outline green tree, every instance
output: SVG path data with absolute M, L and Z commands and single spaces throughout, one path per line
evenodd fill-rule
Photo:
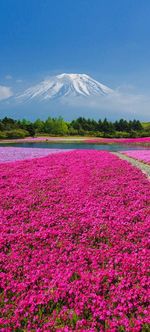
M 34 127 L 36 131 L 36 132 L 40 133 L 44 131 L 44 121 L 40 120 L 42 119 L 37 119 L 34 123 Z
M 57 135 L 61 135 L 63 136 L 67 134 L 68 132 L 68 128 L 67 123 L 63 120 L 64 119 L 60 117 L 57 119 L 53 119 L 53 129 L 52 133 Z
M 35 124 L 31 123 L 26 126 L 26 130 L 29 132 L 30 136 L 34 137 L 35 135 L 35 130 L 34 125 Z
M 103 122 L 102 123 L 102 131 L 105 133 L 110 133 L 114 132 L 114 126 L 112 122 L 110 122 L 105 118 Z
M 68 127 L 67 123 L 63 120 L 64 119 L 60 117 L 58 118 L 51 118 L 49 117 L 45 122 L 44 129 L 46 133 L 54 135 L 66 135 L 68 132 Z
M 8 130 L 17 129 L 17 121 L 11 118 L 6 117 L 1 121 L 1 125 L 3 128 L 3 130 Z
M 44 132 L 50 134 L 52 134 L 53 128 L 53 119 L 49 117 L 48 118 L 45 122 L 44 127 Z

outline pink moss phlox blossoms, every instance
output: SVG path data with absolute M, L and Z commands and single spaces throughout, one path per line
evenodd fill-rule
M 36 331 L 40 332 L 47 331 L 105 331 L 114 332 L 118 331 L 139 332 L 149 324 L 149 309 L 148 305 L 150 296 L 149 269 L 149 246 L 150 196 L 150 184 L 145 175 L 128 163 L 107 152 L 91 151 L 74 151 L 61 154 L 55 154 L 42 158 L 0 165 L 0 192 L 1 202 L 0 206 L 1 280 L 1 309 L 2 317 L 0 321 L 1 331 Z
M 105 143 L 110 144 L 108 143 L 112 143 L 131 144 L 145 145 L 150 145 L 150 137 L 143 137 L 141 138 L 101 138 L 97 139 L 99 138 L 94 139 L 94 138 L 86 140 L 84 141 L 87 143 Z
M 35 148 L 9 147 L 4 146 L 6 147 L 0 147 L 0 162 L 4 162 L 20 160 L 36 158 L 43 157 L 53 153 L 63 152 L 67 150 L 59 149 L 51 149 Z
M 128 151 L 120 151 L 121 153 L 126 155 L 132 158 L 136 159 L 145 163 L 150 164 L 150 150 L 130 150 Z

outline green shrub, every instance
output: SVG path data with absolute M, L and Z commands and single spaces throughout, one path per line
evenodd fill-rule
M 70 127 L 68 130 L 68 135 L 75 136 L 73 135 L 78 135 L 78 130 L 73 128 L 74 127 Z
M 0 139 L 6 139 L 6 133 L 1 131 L 0 132 Z
M 21 129 L 13 129 L 15 130 L 11 130 L 6 132 L 7 138 L 11 139 L 24 138 L 28 136 L 29 136 L 29 132 L 25 130 Z

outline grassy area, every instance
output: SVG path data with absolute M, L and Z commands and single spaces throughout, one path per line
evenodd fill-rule
M 142 124 L 143 128 L 148 130 L 149 128 L 150 130 L 150 122 L 143 122 Z

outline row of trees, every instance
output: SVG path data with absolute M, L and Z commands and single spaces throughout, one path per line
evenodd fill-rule
M 58 136 L 59 135 L 87 135 L 103 137 L 127 137 L 150 136 L 150 127 L 144 128 L 139 120 L 133 120 L 128 121 L 123 119 L 113 122 L 109 121 L 106 119 L 97 121 L 93 119 L 87 119 L 83 117 L 79 117 L 79 118 L 70 122 L 66 122 L 63 118 L 52 118 L 50 117 L 46 120 L 37 119 L 36 121 L 32 122 L 25 119 L 21 120 L 15 120 L 11 118 L 6 117 L 0 120 L 0 138 L 22 138 L 27 136 L 44 135 Z
M 103 121 L 101 120 L 96 121 L 92 119 L 86 119 L 82 117 L 77 118 L 79 119 L 74 120 L 71 122 L 71 126 L 75 129 L 80 130 L 98 132 L 109 133 L 113 133 L 116 131 L 125 132 L 125 131 L 130 133 L 132 131 L 142 131 L 143 128 L 142 125 L 139 120 L 135 120 L 131 121 L 131 119 L 129 122 L 123 119 L 118 120 L 120 121 L 115 121 L 114 123 L 109 121 L 105 118 Z

